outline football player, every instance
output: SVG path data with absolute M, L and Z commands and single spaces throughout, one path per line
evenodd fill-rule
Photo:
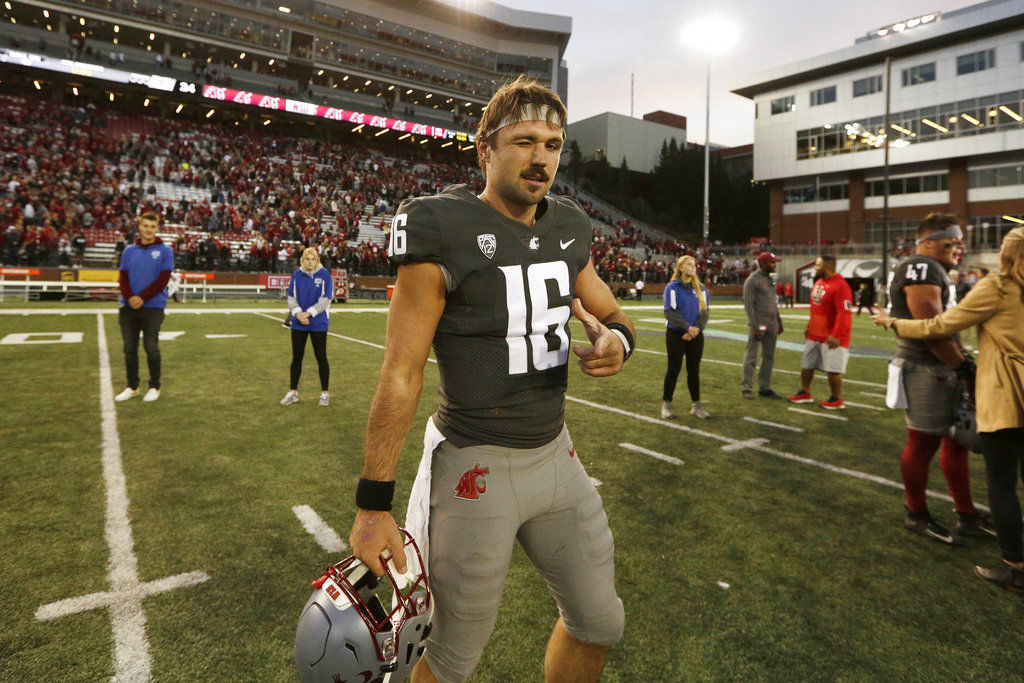
M 435 602 L 434 623 L 425 654 L 414 669 L 413 681 L 463 681 L 473 672 L 494 626 L 514 544 L 518 540 L 554 595 L 560 613 L 547 646 L 544 672 L 549 681 L 597 680 L 609 648 L 621 638 L 625 615 L 614 585 L 613 541 L 600 497 L 585 472 L 564 423 L 564 403 L 570 355 L 570 316 L 581 321 L 592 347 L 571 346 L 582 372 L 598 378 L 616 374 L 634 349 L 634 329 L 590 261 L 591 224 L 575 202 L 549 193 L 565 138 L 566 109 L 556 94 L 523 77 L 498 89 L 479 124 L 475 147 L 487 182 L 479 197 L 462 185 L 451 186 L 438 195 L 408 200 L 397 209 L 390 234 L 389 258 L 400 267 L 389 313 L 384 362 L 368 419 L 363 470 L 356 496 L 357 511 L 350 538 L 353 554 L 381 575 L 380 554 L 386 550 L 403 571 L 402 539 L 390 511 L 398 458 L 415 413 L 428 354 L 433 345 L 440 375 L 438 409 L 426 424 L 423 455 L 411 495 L 406 524 L 424 553 Z
M 901 382 L 906 398 L 907 443 L 900 462 L 906 496 L 907 512 L 904 524 L 907 529 L 942 543 L 960 545 L 964 536 L 994 537 L 992 525 L 975 509 L 970 490 L 967 448 L 954 440 L 949 433 L 955 417 L 958 376 L 973 385 L 974 360 L 965 354 L 957 336 L 925 341 L 897 337 L 899 348 L 892 362 L 902 373 Z M 891 317 L 905 319 L 928 319 L 956 304 L 954 284 L 947 271 L 960 262 L 963 246 L 963 231 L 954 215 L 930 213 L 921 221 L 916 234 L 916 252 L 900 261 L 895 267 L 890 287 Z M 926 501 L 926 490 L 931 460 L 941 443 L 940 463 L 960 520 L 952 533 L 930 516 Z

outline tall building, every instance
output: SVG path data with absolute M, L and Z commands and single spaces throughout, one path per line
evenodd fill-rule
M 636 172 L 649 173 L 658 165 L 663 145 L 673 140 L 682 148 L 686 143 L 686 117 L 662 111 L 647 113 L 640 119 L 611 112 L 602 113 L 568 124 L 567 129 L 567 141 L 577 143 L 584 158 L 591 159 L 604 158 L 612 166 L 618 168 L 625 161 L 629 169 Z
M 755 102 L 754 178 L 770 184 L 770 237 L 777 244 L 802 244 L 820 239 L 835 242 L 882 242 L 883 206 L 886 200 L 885 153 L 888 145 L 888 211 L 892 241 L 908 238 L 928 211 L 950 211 L 967 217 L 970 247 L 994 247 L 1007 230 L 1024 222 L 1024 4 L 1018 0 L 992 0 L 951 12 L 910 17 L 872 30 L 849 47 L 752 75 L 732 90 Z

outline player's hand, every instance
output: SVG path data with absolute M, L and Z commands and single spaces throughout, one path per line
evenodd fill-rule
M 701 334 L 701 329 L 695 326 L 690 326 L 687 333 L 688 335 L 689 333 L 691 341 Z
M 618 372 L 623 365 L 625 352 L 621 340 L 591 314 L 585 310 L 579 298 L 574 298 L 572 304 L 572 313 L 582 324 L 589 340 L 593 346 L 587 349 L 573 344 L 572 350 L 579 358 L 578 365 L 585 374 L 597 377 L 609 376 Z
M 892 317 L 883 311 L 879 311 L 878 313 L 871 315 L 871 319 L 875 325 L 885 328 L 889 327 L 892 320 Z
M 138 309 L 142 307 L 144 303 L 143 299 L 139 296 L 136 295 L 131 297 L 128 301 L 129 306 L 133 309 Z
M 295 316 L 297 320 L 299 320 L 301 324 L 306 325 L 310 325 L 310 313 L 303 311 L 305 312 L 301 312 Z
M 763 330 L 757 329 L 754 332 L 754 339 L 757 340 L 761 340 L 764 336 L 765 332 Z
M 353 555 L 362 562 L 377 576 L 384 576 L 384 568 L 380 560 L 380 555 L 389 555 L 394 559 L 395 567 L 399 573 L 405 573 L 407 564 L 404 548 L 404 540 L 390 512 L 358 509 L 349 538 L 349 542 Z
M 827 337 L 827 344 L 830 349 L 836 349 L 840 344 L 839 339 L 831 335 Z
M 781 318 L 778 322 L 778 330 L 777 334 L 781 335 L 782 334 L 784 330 L 782 320 L 781 322 Z

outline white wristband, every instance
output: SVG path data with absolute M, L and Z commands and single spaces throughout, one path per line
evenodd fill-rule
M 631 353 L 631 349 L 626 337 L 621 331 L 614 329 L 610 329 L 609 331 L 620 339 L 623 345 L 625 355 L 627 356 Z
M 297 314 L 302 312 L 302 311 L 301 307 L 295 306 L 297 307 L 293 308 L 291 312 L 293 316 L 297 315 Z

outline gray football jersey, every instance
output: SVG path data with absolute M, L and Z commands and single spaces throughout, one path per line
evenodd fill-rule
M 440 371 L 439 408 L 434 418 L 440 431 L 456 446 L 491 444 L 515 448 L 535 448 L 555 439 L 563 425 L 570 342 L 569 320 L 576 279 L 589 261 L 592 232 L 589 219 L 574 201 L 549 194 L 538 207 L 539 217 L 532 227 L 498 213 L 462 185 L 454 185 L 435 196 L 407 200 L 399 208 L 393 220 L 388 254 L 393 263 L 435 262 L 444 270 L 447 287 L 447 302 L 432 343 Z

